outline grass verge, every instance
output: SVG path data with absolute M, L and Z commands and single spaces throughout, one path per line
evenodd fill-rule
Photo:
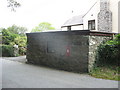
M 91 76 L 98 78 L 106 79 L 113 80 L 120 81 L 120 67 L 118 66 L 103 66 L 101 67 L 97 67 L 93 69 L 90 73 Z

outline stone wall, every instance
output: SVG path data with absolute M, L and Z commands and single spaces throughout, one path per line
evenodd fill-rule
M 42 65 L 54 68 L 70 71 L 75 72 L 88 72 L 92 66 L 95 60 L 94 57 L 95 54 L 94 53 L 97 47 L 104 39 L 108 38 L 108 36 L 104 36 L 92 35 L 90 31 L 88 30 L 84 30 L 82 31 L 70 31 L 54 32 L 32 33 L 28 33 L 27 36 L 28 43 L 27 48 L 27 59 L 29 63 L 39 64 Z
M 97 36 L 91 35 L 93 36 L 89 36 L 89 59 L 88 64 L 89 62 L 88 66 L 89 64 L 88 69 L 89 67 L 89 73 L 91 71 L 93 67 L 96 60 L 95 58 L 96 58 L 97 49 L 100 44 L 108 40 L 112 39 L 112 37 L 102 36 Z
M 28 43 L 27 56 L 28 62 L 35 63 L 35 64 L 39 64 L 55 68 L 62 69 L 70 71 L 79 72 L 87 72 L 88 70 L 88 53 L 89 49 L 88 42 L 89 38 L 88 35 L 77 35 L 77 33 L 44 33 L 30 33 L 32 34 L 27 34 L 28 38 Z

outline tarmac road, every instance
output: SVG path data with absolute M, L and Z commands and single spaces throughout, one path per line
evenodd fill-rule
M 100 79 L 94 78 L 88 75 L 84 74 L 80 74 L 74 73 L 58 70 L 53 69 L 40 66 L 37 66 L 24 63 L 25 57 L 24 55 L 23 57 L 5 58 L 2 59 L 2 88 L 118 88 L 118 83 L 117 81 L 109 80 Z M 15 62 L 15 60 L 17 61 L 19 62 Z
M 2 89 L 2 60 L 0 56 L 0 90 Z

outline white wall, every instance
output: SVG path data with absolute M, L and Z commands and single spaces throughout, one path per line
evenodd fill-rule
M 62 27 L 61 30 L 63 31 L 67 31 L 67 27 Z
M 71 30 L 83 30 L 83 25 L 78 25 L 80 26 L 73 26 L 72 25 Z
M 83 30 L 83 25 L 79 25 L 77 26 L 71 26 L 71 30 Z M 67 27 L 63 27 L 62 30 L 63 31 L 67 31 Z
M 120 31 L 120 26 L 119 27 L 118 24 L 118 15 L 120 20 L 120 9 L 118 14 L 118 3 L 120 0 L 109 0 L 109 9 L 112 13 L 112 32 L 114 32 L 118 33 L 118 27 L 119 29 L 119 33 Z M 93 8 L 86 14 L 88 15 L 85 15 L 83 19 L 84 29 L 88 29 L 88 20 L 94 20 L 95 18 L 96 29 L 97 31 L 98 26 L 97 28 L 98 24 L 97 25 L 98 21 L 98 18 L 97 20 L 98 14 L 100 11 L 100 0 L 98 1 L 97 2 L 94 6 L 95 7 L 91 7 Z M 120 21 L 119 20 L 119 25 L 120 25 Z
M 120 0 L 108 0 L 111 2 L 109 3 L 110 7 L 109 8 L 112 13 L 112 32 L 117 32 L 118 34 L 118 3 Z
M 120 0 L 109 0 L 109 9 L 112 13 L 112 32 L 118 33 L 119 32 L 120 34 Z M 98 26 L 97 28 L 98 24 L 98 14 L 100 11 L 100 0 L 97 1 L 97 2 L 91 9 L 83 18 L 83 29 L 86 30 L 88 29 L 88 20 L 95 20 L 96 28 L 95 26 L 96 30 L 97 31 Z M 73 25 L 72 30 L 82 30 L 82 27 L 74 26 Z M 67 28 L 62 28 L 62 30 L 67 30 Z M 118 8 L 119 5 L 119 10 Z
M 118 7 L 118 33 L 120 33 L 120 2 L 119 0 Z
M 88 29 L 88 20 L 95 20 L 95 23 L 96 27 L 95 27 L 97 31 L 97 22 L 98 24 L 97 20 L 98 22 L 97 16 L 100 11 L 100 2 L 98 1 L 92 8 L 84 17 L 83 20 L 84 28 L 85 30 Z

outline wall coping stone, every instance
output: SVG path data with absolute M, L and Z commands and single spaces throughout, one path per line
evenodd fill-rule
M 93 36 L 91 35 L 96 36 L 112 36 L 116 34 L 117 34 L 119 33 L 106 32 L 97 31 L 85 30 L 76 30 L 78 31 L 75 30 L 73 31 L 56 31 L 42 32 L 38 32 L 26 33 L 26 35 L 35 34 L 58 34 L 56 35 L 60 34 L 61 36 L 61 34 L 66 35 L 64 34 L 69 35 L 89 35 Z

